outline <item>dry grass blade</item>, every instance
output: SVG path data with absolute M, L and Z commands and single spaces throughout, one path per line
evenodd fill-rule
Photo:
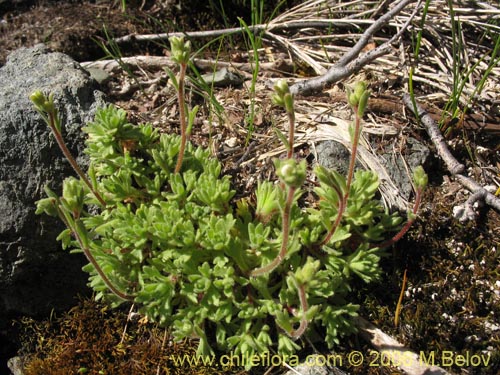
M 301 63 L 310 66 L 316 74 L 322 74 L 344 55 L 361 36 L 362 32 L 375 22 L 371 17 L 375 17 L 388 7 L 390 2 L 367 2 L 357 1 L 341 2 L 330 0 L 320 1 L 307 1 L 275 18 L 268 26 L 268 30 L 284 29 L 288 25 L 298 26 L 301 22 L 305 27 L 292 29 L 286 36 L 273 35 L 270 42 L 279 40 L 280 47 L 286 46 Z M 461 43 L 465 49 L 461 55 L 462 73 L 471 72 L 469 81 L 465 82 L 459 101 L 464 107 L 474 101 L 481 101 L 488 110 L 500 93 L 500 65 L 490 60 L 495 37 L 500 31 L 500 8 L 492 2 L 475 2 L 473 6 L 466 6 L 461 2 L 455 0 L 451 2 L 455 19 L 461 30 L 467 30 L 461 34 Z M 450 8 L 447 0 L 439 0 L 430 2 L 422 43 L 420 58 L 416 66 L 414 80 L 427 90 L 429 98 L 443 102 L 449 98 L 453 83 L 453 61 L 458 57 L 453 55 L 453 41 L 450 29 Z M 418 31 L 422 15 L 418 13 L 399 50 L 394 49 L 385 60 L 377 59 L 363 68 L 367 71 L 382 71 L 407 79 L 407 69 L 401 69 L 401 62 L 409 69 L 412 48 L 411 33 Z M 391 20 L 383 31 L 376 34 L 373 39 L 374 45 L 379 45 L 389 40 L 409 19 L 412 10 L 409 6 Z M 485 74 L 489 76 L 482 90 L 477 91 L 477 84 Z
M 500 67 L 491 60 L 499 57 L 491 56 L 492 48 L 500 30 L 500 9 L 479 1 L 474 9 L 461 7 L 459 2 L 453 1 L 453 9 L 455 21 L 462 32 L 459 41 L 464 48 L 459 57 L 453 54 L 453 41 L 450 29 L 450 8 L 447 1 L 440 1 L 432 2 L 428 12 L 425 32 L 423 36 L 421 58 L 418 63 L 415 78 L 426 83 L 434 82 L 434 88 L 441 92 L 443 100 L 449 97 L 449 92 L 452 88 L 454 76 L 453 65 L 453 60 L 459 58 L 463 66 L 459 68 L 464 76 L 470 71 L 470 76 L 464 84 L 462 95 L 459 100 L 464 107 L 472 100 L 478 100 L 491 101 L 497 97 L 500 90 L 498 83 L 500 76 Z M 476 93 L 476 85 L 485 74 L 489 75 L 488 79 L 490 83 L 482 92 Z M 488 66 L 493 63 L 494 67 L 487 73 Z M 475 99 L 470 97 L 476 95 Z
M 316 61 L 327 67 L 340 58 L 339 54 L 331 51 L 340 51 L 359 39 L 363 31 L 374 24 L 375 20 L 370 18 L 378 10 L 377 6 L 380 2 L 353 1 L 349 2 L 341 2 L 329 0 L 325 1 L 307 1 L 274 19 L 269 25 L 269 30 L 286 25 L 295 24 L 300 22 L 305 26 L 289 37 L 289 44 L 296 44 L 296 49 L 302 49 L 305 54 L 313 54 L 318 51 L 318 47 L 325 52 L 321 55 L 317 54 L 313 55 Z M 403 25 L 411 13 L 403 9 L 404 17 L 397 17 L 389 22 L 389 26 L 395 30 Z M 381 43 L 390 39 L 391 35 L 383 35 L 376 38 L 377 42 Z

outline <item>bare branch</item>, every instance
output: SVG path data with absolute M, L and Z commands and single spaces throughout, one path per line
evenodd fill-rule
M 395 5 L 392 9 L 382 16 L 376 21 L 363 33 L 358 41 L 338 62 L 339 65 L 345 65 L 350 62 L 360 54 L 363 49 L 370 41 L 373 35 L 384 26 L 408 4 L 415 0 L 402 0 Z M 413 18 L 413 14 L 409 19 L 411 20 Z M 419 5 L 415 8 L 418 9 Z M 401 28 L 405 29 L 406 27 Z
M 122 68 L 120 64 L 124 65 L 137 66 L 144 68 L 157 69 L 161 70 L 166 67 L 172 70 L 176 65 L 169 57 L 161 56 L 134 56 L 132 57 L 123 57 L 118 61 L 114 59 L 106 60 L 89 61 L 80 63 L 81 66 L 87 69 L 92 68 L 98 68 L 109 72 L 113 72 Z M 254 65 L 250 63 L 227 62 L 219 60 L 199 59 L 195 58 L 190 61 L 199 69 L 207 69 L 213 71 L 213 69 L 230 68 L 249 73 L 253 73 Z M 293 71 L 293 62 L 289 59 L 277 59 L 276 61 L 270 62 L 261 62 L 260 65 L 261 70 L 268 71 L 276 70 L 281 71 L 285 70 L 288 71 Z
M 416 110 L 418 115 L 438 153 L 445 163 L 449 172 L 465 187 L 474 194 L 465 204 L 464 209 L 464 216 L 460 214 L 460 218 L 472 218 L 476 215 L 471 215 L 474 211 L 472 205 L 480 199 L 484 199 L 484 202 L 495 209 L 500 212 L 500 199 L 493 194 L 487 191 L 473 179 L 462 174 L 465 170 L 465 166 L 459 162 L 451 153 L 448 148 L 444 138 L 441 133 L 437 125 L 430 115 L 416 102 L 416 109 L 410 97 L 407 93 L 402 99 L 407 108 L 414 112 Z
M 223 36 L 227 36 L 246 32 L 246 29 L 242 27 L 235 27 L 233 28 L 199 31 L 174 32 L 168 33 L 146 34 L 131 34 L 113 39 L 114 43 L 121 44 L 131 42 L 154 42 L 163 41 L 173 36 L 184 36 L 188 38 L 213 38 Z M 248 30 L 254 33 L 266 31 L 287 30 L 298 30 L 306 28 L 329 28 L 334 26 L 370 23 L 370 20 L 336 19 L 321 19 L 317 20 L 300 20 L 280 22 L 271 22 L 267 24 L 260 24 L 248 26 Z M 414 0 L 403 0 L 407 3 Z
M 365 65 L 379 57 L 390 52 L 392 43 L 402 35 L 414 17 L 420 6 L 421 1 L 418 2 L 413 13 L 397 33 L 391 39 L 374 49 L 360 56 L 359 55 L 363 49 L 370 41 L 373 35 L 385 25 L 407 5 L 415 0 L 402 0 L 389 11 L 372 24 L 361 36 L 357 43 L 324 74 L 324 75 L 300 82 L 290 87 L 290 91 L 295 94 L 309 95 L 322 90 L 328 85 L 330 85 L 358 71 Z
M 86 69 L 91 68 L 96 68 L 104 70 L 108 72 L 112 72 L 123 67 L 122 65 L 140 66 L 144 66 L 152 68 L 162 69 L 166 67 L 172 70 L 175 66 L 175 64 L 169 57 L 159 56 L 134 56 L 132 57 L 122 57 L 119 61 L 116 59 L 102 60 L 83 62 L 79 64 Z
M 185 36 L 189 38 L 200 38 L 209 37 L 211 38 L 226 35 L 236 34 L 244 32 L 244 28 L 238 27 L 236 28 L 231 28 L 216 30 L 199 31 L 183 32 L 161 33 L 155 34 L 131 34 L 121 37 L 113 39 L 115 40 L 113 41 L 119 44 L 138 41 L 141 42 L 147 41 L 148 42 L 155 42 L 167 40 L 169 38 L 174 36 L 177 37 Z M 265 29 L 266 25 L 255 25 L 248 28 L 255 33 Z
M 453 175 L 461 173 L 465 170 L 465 166 L 459 162 L 451 153 L 449 150 L 445 140 L 440 131 L 437 125 L 433 119 L 420 105 L 416 104 L 417 116 L 425 127 L 428 134 L 431 140 L 434 144 L 440 157 L 442 158 L 446 165 L 449 172 Z M 414 104 L 409 94 L 403 96 L 403 103 L 415 114 Z
M 484 189 L 477 182 L 470 178 L 466 176 L 459 174 L 454 177 L 465 187 L 469 190 L 473 192 L 479 191 Z M 494 208 L 500 213 L 500 198 L 489 192 L 486 192 L 484 199 L 485 203 Z
M 478 207 L 482 206 L 488 192 L 484 188 L 480 188 L 471 195 L 463 205 L 458 205 L 453 208 L 453 216 L 461 222 L 463 223 L 470 220 L 475 220 L 477 216 L 476 209 L 476 204 L 478 209 Z

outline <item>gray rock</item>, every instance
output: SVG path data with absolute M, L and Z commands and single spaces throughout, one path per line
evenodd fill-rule
M 384 149 L 379 156 L 389 175 L 399 190 L 402 197 L 407 200 L 409 199 L 413 192 L 412 182 L 408 174 L 410 171 L 410 176 L 414 169 L 420 165 L 424 166 L 428 162 L 430 155 L 430 151 L 428 147 L 414 138 L 408 137 L 402 146 L 398 143 L 397 145 L 391 144 L 386 145 Z M 395 147 L 403 148 L 398 151 L 401 155 L 393 151 Z
M 101 85 L 105 84 L 106 83 L 111 79 L 111 75 L 108 73 L 103 69 L 91 67 L 88 67 L 84 70 L 88 71 L 92 78 Z
M 339 172 L 341 175 L 346 176 L 349 168 L 350 161 L 350 157 L 351 153 L 345 146 L 338 142 L 331 140 L 327 140 L 317 144 L 316 147 L 317 158 L 317 162 L 324 167 Z M 356 164 L 356 169 L 364 168 L 358 161 Z
M 412 172 L 417 166 L 427 164 L 430 156 L 430 150 L 423 144 L 414 138 L 408 137 L 404 143 L 399 143 L 395 144 L 391 142 L 381 148 L 379 144 L 374 144 L 373 147 L 378 150 L 377 154 L 378 162 L 384 167 L 387 172 L 388 177 L 392 180 L 401 198 L 408 200 L 411 196 L 413 192 L 412 182 L 408 174 Z M 335 141 L 329 140 L 316 144 L 317 162 L 323 166 L 335 170 L 346 177 L 350 160 L 350 152 L 345 146 Z M 358 160 L 356 164 L 356 169 L 364 169 Z M 395 206 L 401 210 L 405 210 L 406 207 Z M 401 150 L 395 153 L 396 146 Z M 373 141 L 378 143 L 378 140 Z
M 64 158 L 47 126 L 33 108 L 28 96 L 37 88 L 46 93 L 54 93 L 58 107 L 63 118 L 63 135 L 69 148 L 74 156 L 83 155 L 83 135 L 80 130 L 81 126 L 92 119 L 97 107 L 105 105 L 103 94 L 95 89 L 95 83 L 85 71 L 71 58 L 61 53 L 51 53 L 43 44 L 30 48 L 22 48 L 12 53 L 0 71 L 0 288 L 0 318 L 16 314 L 35 315 L 46 314 L 53 309 L 60 310 L 73 305 L 76 294 L 89 292 L 86 286 L 87 275 L 80 269 L 85 262 L 84 258 L 64 251 L 55 239 L 63 228 L 59 220 L 43 215 L 35 215 L 35 201 L 45 197 L 43 188 L 47 183 L 53 190 L 60 191 L 61 180 L 74 173 L 69 164 Z M 76 157 L 81 162 L 86 159 Z
M 216 87 L 226 87 L 230 86 L 237 87 L 241 86 L 244 81 L 242 77 L 238 74 L 232 71 L 231 71 L 224 67 L 214 73 L 213 72 L 202 75 L 201 77 L 205 82 L 206 84 L 211 85 L 213 84 Z

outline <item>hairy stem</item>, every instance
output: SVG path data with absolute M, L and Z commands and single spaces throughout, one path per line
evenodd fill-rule
M 339 194 L 339 202 L 338 213 L 335 221 L 332 227 L 328 232 L 323 240 L 320 244 L 320 246 L 323 246 L 327 244 L 335 233 L 341 221 L 346 206 L 346 202 L 341 194 Z
M 346 204 L 349 196 L 351 186 L 355 167 L 356 162 L 357 152 L 360 135 L 361 119 L 358 113 L 358 108 L 354 107 L 353 109 L 355 113 L 355 125 L 354 134 L 352 142 L 352 148 L 348 173 L 346 185 L 347 186 L 344 199 Z
M 257 277 L 268 273 L 275 269 L 283 260 L 285 258 L 288 246 L 289 239 L 290 221 L 290 214 L 296 188 L 292 187 L 289 187 L 286 201 L 282 217 L 283 237 L 280 251 L 275 259 L 271 262 L 264 266 L 260 268 L 255 269 L 249 273 L 251 277 Z
M 287 158 L 290 159 L 293 157 L 294 145 L 295 124 L 295 116 L 293 108 L 291 111 L 287 111 L 289 122 L 289 139 L 288 144 L 289 142 L 289 148 L 287 154 Z
M 355 166 L 359 141 L 360 133 L 361 119 L 358 114 L 358 110 L 356 106 L 353 109 L 355 113 L 355 125 L 354 134 L 352 142 L 352 149 L 351 153 L 346 186 L 346 190 L 344 194 L 339 190 L 335 189 L 339 197 L 339 202 L 338 213 L 335 221 L 332 227 L 328 232 L 325 237 L 320 244 L 321 247 L 327 244 L 335 233 L 339 225 L 346 208 L 350 192 Z
M 66 158 L 69 162 L 72 167 L 77 174 L 84 182 L 88 187 L 102 206 L 106 208 L 106 203 L 98 192 L 94 189 L 92 185 L 73 157 L 65 144 L 65 143 L 60 132 L 56 129 L 54 113 L 50 112 L 48 114 L 49 121 L 49 125 L 58 145 Z
M 80 246 L 89 262 L 91 263 L 109 290 L 114 294 L 120 298 L 126 300 L 133 300 L 134 296 L 125 293 L 116 288 L 106 275 L 95 259 L 91 253 L 90 249 L 86 248 L 83 244 L 81 240 L 74 230 L 72 231 L 80 245 Z
M 308 305 L 307 300 L 305 289 L 305 285 L 297 285 L 299 297 L 302 313 L 302 315 L 299 327 L 288 334 L 294 339 L 297 339 L 304 334 L 308 326 L 308 322 L 306 317 L 306 313 L 308 309 Z
M 79 245 L 88 261 L 92 264 L 96 271 L 103 281 L 108 289 L 114 294 L 120 298 L 126 300 L 133 300 L 135 296 L 132 296 L 120 291 L 109 279 L 104 272 L 91 252 L 90 249 L 85 246 L 83 241 L 78 233 L 76 229 L 73 228 L 68 219 L 66 219 L 65 215 L 58 205 L 55 205 L 56 209 L 58 210 L 59 216 L 66 225 L 71 231 L 72 234 L 76 239 Z
M 185 99 L 185 88 L 184 83 L 187 66 L 187 63 L 181 63 L 178 84 L 178 95 L 179 111 L 181 131 L 181 142 L 178 156 L 177 161 L 175 168 L 175 173 L 179 173 L 182 166 L 183 159 L 185 151 L 188 136 L 187 129 Z

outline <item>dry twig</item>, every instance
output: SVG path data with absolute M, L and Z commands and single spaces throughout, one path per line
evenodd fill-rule
M 151 56 L 139 55 L 131 57 L 123 57 L 118 61 L 114 59 L 83 62 L 80 64 L 85 68 L 97 68 L 109 72 L 114 72 L 122 68 L 121 64 L 136 66 L 152 69 L 162 69 L 166 67 L 172 70 L 176 65 L 169 57 L 161 56 Z M 242 63 L 193 58 L 192 61 L 197 68 L 206 69 L 213 72 L 214 67 L 218 69 L 226 67 L 231 68 L 250 73 L 254 70 L 254 65 L 246 62 Z M 280 70 L 293 70 L 292 62 L 289 60 L 279 59 L 273 62 L 266 62 L 260 63 L 260 67 L 263 71 Z
M 420 6 L 421 1 L 418 2 L 412 14 L 397 33 L 387 41 L 381 45 L 363 54 L 360 54 L 370 41 L 374 34 L 385 25 L 407 5 L 413 2 L 413 0 L 402 0 L 394 4 L 393 8 L 382 16 L 369 27 L 362 35 L 356 44 L 335 63 L 323 76 L 317 77 L 297 83 L 290 88 L 291 93 L 306 95 L 321 91 L 327 86 L 349 76 L 358 71 L 366 65 L 377 58 L 390 52 L 392 43 L 399 38 L 409 25 Z
M 460 212 L 459 219 L 464 220 L 470 219 L 476 217 L 471 213 L 473 212 L 472 205 L 480 199 L 484 199 L 485 203 L 494 208 L 500 212 L 500 199 L 494 195 L 488 192 L 472 179 L 462 174 L 465 169 L 464 165 L 460 163 L 450 152 L 444 139 L 436 123 L 428 114 L 425 110 L 416 103 L 416 108 L 417 114 L 425 128 L 439 155 L 445 163 L 449 172 L 465 187 L 473 193 L 473 198 L 471 197 Z M 403 98 L 404 103 L 408 109 L 415 113 L 414 105 L 409 95 L 405 95 Z
M 246 29 L 242 27 L 235 27 L 233 28 L 199 31 L 172 32 L 168 33 L 146 34 L 130 34 L 122 37 L 114 38 L 113 41 L 118 44 L 122 44 L 132 42 L 155 42 L 167 40 L 171 37 L 179 37 L 183 36 L 196 39 L 201 38 L 213 38 L 245 33 Z M 323 19 L 319 20 L 302 20 L 278 22 L 274 21 L 267 24 L 260 24 L 248 26 L 248 29 L 255 34 L 266 31 L 300 30 L 307 28 L 329 28 L 333 26 L 358 24 L 363 23 L 368 24 L 372 22 L 368 20 L 362 21 L 356 21 L 344 19 Z M 403 0 L 407 3 L 415 0 Z
M 417 116 L 425 127 L 427 132 L 437 151 L 445 163 L 449 172 L 453 175 L 461 173 L 465 170 L 465 166 L 457 161 L 448 149 L 446 142 L 434 120 L 427 113 L 424 109 L 417 104 L 416 106 Z M 412 101 L 410 95 L 406 94 L 403 99 L 406 106 L 414 112 L 416 112 Z

